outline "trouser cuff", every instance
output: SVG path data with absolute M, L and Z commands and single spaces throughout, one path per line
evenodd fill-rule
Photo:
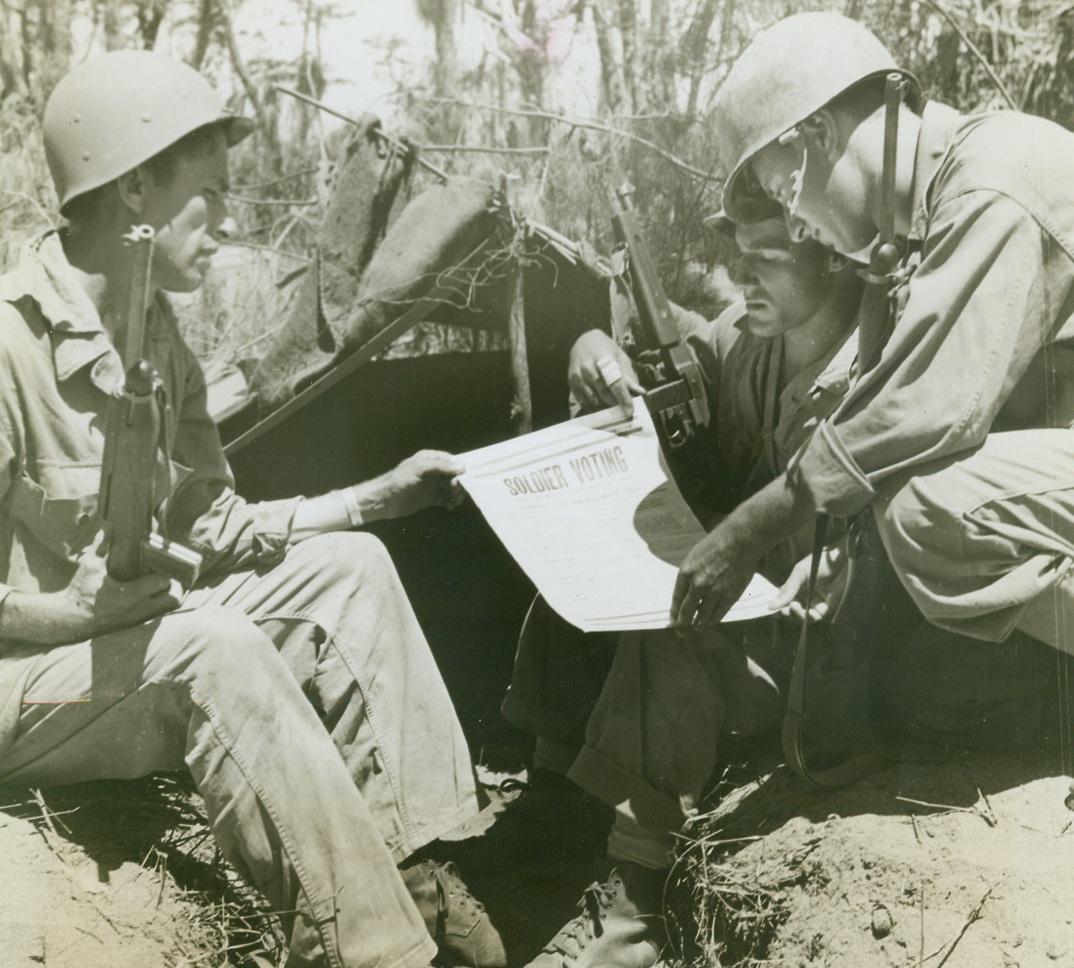
M 663 794 L 642 778 L 626 770 L 586 744 L 582 749 L 567 775 L 569 779 L 591 795 L 631 817 L 644 827 L 665 831 L 678 831 L 687 819 L 679 799 Z

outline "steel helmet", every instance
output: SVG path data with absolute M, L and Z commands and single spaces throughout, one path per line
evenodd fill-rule
M 777 218 L 782 219 L 783 215 L 782 208 L 779 203 L 765 196 L 757 199 L 751 209 L 751 215 L 750 222 L 759 222 Z M 721 208 L 716 212 L 702 219 L 703 224 L 714 231 L 734 237 L 736 230 L 736 221 L 730 217 L 725 208 Z
M 221 122 L 229 147 L 250 134 L 254 121 L 230 113 L 206 79 L 189 65 L 154 52 L 142 50 L 122 50 L 108 53 L 77 66 L 58 82 L 44 107 L 43 130 L 46 156 L 62 212 L 72 199 L 111 181 L 138 166 L 194 130 L 207 124 Z
M 915 109 L 920 101 L 920 84 L 912 74 L 899 68 L 879 39 L 859 22 L 832 12 L 810 12 L 790 16 L 759 32 L 735 63 L 717 94 L 714 111 L 720 157 L 728 177 L 724 187 L 723 206 L 729 216 L 739 222 L 763 219 L 762 192 L 752 176 L 751 160 L 759 151 L 857 83 L 894 72 L 907 80 L 907 102 Z

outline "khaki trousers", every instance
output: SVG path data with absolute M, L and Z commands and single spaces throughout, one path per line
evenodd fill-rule
M 798 630 L 779 616 L 680 637 L 670 630 L 626 632 L 617 637 L 612 656 L 608 635 L 585 636 L 536 604 L 520 640 L 511 686 L 503 706 L 504 716 L 516 726 L 561 744 L 580 748 L 567 776 L 579 786 L 643 826 L 660 831 L 677 831 L 696 811 L 717 762 L 718 744 L 730 734 L 753 735 L 779 728 Z
M 924 616 L 935 625 L 985 640 L 1002 641 L 1015 627 L 1063 651 L 1074 652 L 1074 428 L 993 433 L 973 452 L 922 466 L 881 484 L 875 507 L 878 530 L 895 570 Z
M 69 646 L 16 648 L 0 657 L 0 782 L 36 785 L 139 776 L 155 770 L 188 768 L 202 796 L 214 835 L 227 859 L 256 886 L 282 915 L 291 946 L 287 966 L 414 968 L 428 963 L 437 951 L 395 868 L 398 861 L 477 811 L 475 788 L 467 748 L 447 693 L 385 548 L 369 534 L 324 535 L 296 545 L 272 570 L 228 574 L 192 591 L 181 609 L 149 623 Z

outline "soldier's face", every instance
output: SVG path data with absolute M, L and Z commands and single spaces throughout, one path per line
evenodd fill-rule
M 753 334 L 764 337 L 776 336 L 802 325 L 814 317 L 826 300 L 831 288 L 831 277 L 826 251 L 814 241 L 792 243 L 782 219 L 771 219 L 756 224 L 737 226 L 735 239 L 741 253 L 741 258 L 735 273 L 735 280 L 742 288 L 748 313 L 747 326 Z
M 752 163 L 755 174 L 765 192 L 782 206 L 790 239 L 795 242 L 811 239 L 846 256 L 857 256 L 872 243 L 877 231 L 869 213 L 867 186 L 864 170 L 850 151 L 835 152 L 815 138 L 808 126 L 787 144 L 771 144 L 758 153 Z
M 200 286 L 218 248 L 221 235 L 233 229 L 225 201 L 229 187 L 227 145 L 222 131 L 216 130 L 211 148 L 178 158 L 169 177 L 159 182 L 147 175 L 144 206 L 140 214 L 141 219 L 154 227 L 156 234 L 153 265 L 153 284 L 166 291 L 189 292 Z

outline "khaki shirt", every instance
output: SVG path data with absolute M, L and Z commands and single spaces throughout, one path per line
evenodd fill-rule
M 51 592 L 66 586 L 75 569 L 77 556 L 95 539 L 102 525 L 97 509 L 103 447 L 102 425 L 110 392 L 122 380 L 122 365 L 95 309 L 68 264 L 57 232 L 49 232 L 26 245 L 16 270 L 0 278 L 0 603 L 13 588 L 28 592 Z M 168 404 L 164 422 L 171 453 L 159 455 L 155 497 L 162 531 L 206 556 L 205 572 L 229 570 L 278 559 L 285 552 L 297 499 L 248 504 L 236 495 L 214 422 L 206 409 L 206 389 L 201 367 L 184 341 L 165 297 L 159 296 L 147 313 L 145 352 L 164 383 Z
M 1074 135 L 1051 122 L 1012 111 L 965 117 L 943 105 L 925 106 L 914 170 L 911 245 L 919 261 L 896 297 L 902 308 L 878 364 L 853 386 L 839 409 L 819 427 L 790 469 L 791 480 L 810 491 L 819 510 L 839 515 L 853 514 L 872 501 L 876 485 L 891 474 L 978 446 L 991 430 L 1070 427 L 1074 418 Z
M 857 351 L 855 327 L 849 328 L 846 336 L 780 388 L 779 379 L 783 350 L 783 338 L 757 337 L 747 330 L 745 304 L 735 303 L 711 323 L 694 329 L 687 338 L 702 364 L 708 386 L 711 425 L 698 437 L 699 451 L 705 455 L 705 468 L 692 467 L 683 489 L 693 503 L 726 513 L 779 475 L 820 424 L 837 409 L 849 387 Z M 792 565 L 809 551 L 811 528 L 766 558 L 765 573 L 783 580 Z

